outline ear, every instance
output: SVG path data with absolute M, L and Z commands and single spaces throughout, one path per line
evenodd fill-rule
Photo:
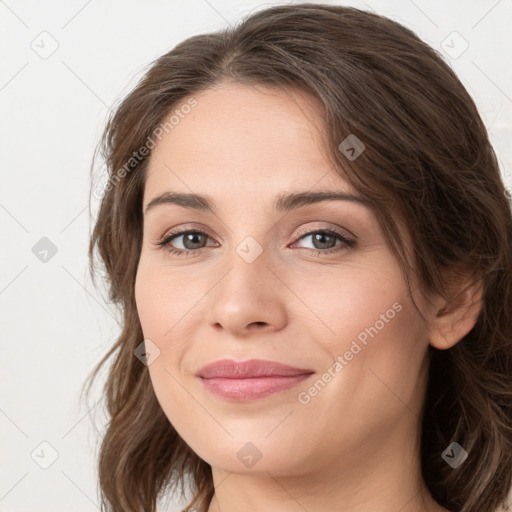
M 483 287 L 483 281 L 472 276 L 461 276 L 459 273 L 457 278 L 450 276 L 449 281 L 452 283 L 447 286 L 447 297 L 438 297 L 434 304 L 434 308 L 430 328 L 430 344 L 440 350 L 451 348 L 465 336 L 475 325 L 482 307 Z

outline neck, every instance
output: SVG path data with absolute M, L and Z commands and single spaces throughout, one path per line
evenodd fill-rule
M 271 469 L 248 474 L 235 473 L 212 467 L 212 475 L 216 491 L 207 512 L 234 512 L 242 509 L 247 512 L 322 512 L 329 510 L 340 512 L 361 512 L 371 510 L 382 512 L 442 512 L 447 510 L 437 504 L 428 491 L 421 476 L 418 435 L 420 428 L 412 429 L 410 423 L 394 426 L 391 433 L 372 436 L 372 440 L 332 457 L 331 463 L 317 469 L 308 463 L 305 471 L 297 471 L 293 474 L 273 473 Z M 414 431 L 413 437 L 405 435 Z

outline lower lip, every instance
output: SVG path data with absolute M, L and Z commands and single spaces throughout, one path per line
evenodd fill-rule
M 211 393 L 229 400 L 238 401 L 248 401 L 266 397 L 272 394 L 292 388 L 296 386 L 311 376 L 313 374 L 302 374 L 290 376 L 279 376 L 252 378 L 235 379 L 231 378 L 209 378 L 211 379 L 200 378 L 207 390 Z

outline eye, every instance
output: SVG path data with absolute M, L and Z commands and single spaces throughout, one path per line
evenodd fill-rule
M 315 251 L 318 255 L 329 253 L 336 252 L 345 248 L 351 248 L 355 246 L 356 242 L 343 233 L 330 228 L 323 228 L 312 231 L 308 231 L 299 238 L 299 241 L 305 240 L 311 238 L 313 248 L 305 247 L 306 250 Z M 335 243 L 339 240 L 339 244 Z
M 201 231 L 188 229 L 189 230 L 177 230 L 172 232 L 159 242 L 156 245 L 167 249 L 168 253 L 179 255 L 189 255 L 193 253 L 197 254 L 207 247 L 205 244 L 210 237 L 205 233 Z M 331 228 L 323 228 L 303 233 L 298 240 L 299 241 L 312 237 L 313 248 L 304 247 L 303 249 L 310 251 L 314 251 L 319 255 L 335 252 L 347 248 L 351 248 L 356 245 L 356 241 L 346 235 Z M 176 241 L 182 239 L 179 244 L 183 247 L 175 247 Z M 291 247 L 298 243 L 296 241 Z
M 156 245 L 167 248 L 169 253 L 178 255 L 196 253 L 202 252 L 205 247 L 203 243 L 206 239 L 210 238 L 206 233 L 196 230 L 183 230 L 172 232 Z M 181 244 L 184 248 L 176 248 L 170 243 L 181 238 L 182 238 Z

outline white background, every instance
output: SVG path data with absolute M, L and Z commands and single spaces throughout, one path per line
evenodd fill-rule
M 1 131 L 0 196 L 1 248 L 0 287 L 1 326 L 0 475 L 0 510 L 4 512 L 27 511 L 99 511 L 96 473 L 96 434 L 91 425 L 95 412 L 99 428 L 102 424 L 99 386 L 88 405 L 79 401 L 79 393 L 86 375 L 114 340 L 118 331 L 113 308 L 106 303 L 104 291 L 93 286 L 87 272 L 87 246 L 91 223 L 88 201 L 91 159 L 109 110 L 134 86 L 150 62 L 189 36 L 220 29 L 237 22 L 242 16 L 278 2 L 219 0 L 153 0 L 148 2 L 83 0 L 45 2 L 8 0 L 0 3 L 1 65 L 0 85 Z M 512 0 L 435 1 L 419 0 L 370 0 L 366 2 L 328 2 L 374 10 L 408 26 L 433 47 L 443 52 L 442 42 L 455 30 L 470 44 L 459 58 L 446 57 L 476 102 L 488 129 L 510 190 L 512 182 Z M 41 262 L 31 250 L 42 237 L 48 237 L 58 250 L 47 262 Z M 49 58 L 42 58 L 32 47 L 50 49 L 52 44 L 59 46 Z M 48 442 L 59 455 L 53 464 L 44 470 L 35 461 L 51 463 L 52 449 L 42 441 Z M 461 38 L 454 40 L 455 51 L 460 50 Z

